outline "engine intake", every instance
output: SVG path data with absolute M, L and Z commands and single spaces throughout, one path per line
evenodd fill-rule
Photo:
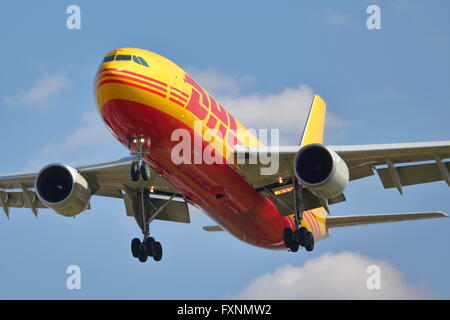
M 342 193 L 346 187 L 349 181 L 349 171 L 345 162 L 338 154 L 331 150 L 320 144 L 311 144 L 303 147 L 298 151 L 294 160 L 294 172 L 300 184 L 306 187 L 317 196 L 324 198 L 330 199 L 335 197 Z
M 42 203 L 53 210 L 62 215 L 72 217 L 82 212 L 88 208 L 91 195 L 88 184 L 85 178 L 79 174 L 77 170 L 69 166 L 61 164 L 50 164 L 41 169 L 35 181 L 35 188 L 37 196 Z

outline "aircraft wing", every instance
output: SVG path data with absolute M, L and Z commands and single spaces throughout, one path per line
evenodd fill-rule
M 174 196 L 174 198 L 182 198 L 178 191 L 167 181 L 158 174 L 152 170 L 148 181 L 141 180 L 137 182 L 132 181 L 130 174 L 130 169 L 133 159 L 131 156 L 117 160 L 100 163 L 96 163 L 74 167 L 87 181 L 92 191 L 93 195 L 123 199 L 127 210 L 127 215 L 133 216 L 130 194 L 132 194 L 139 188 L 151 189 L 153 194 L 160 196 Z M 37 176 L 38 172 L 27 173 L 0 175 L 0 204 L 7 215 L 9 216 L 9 208 L 31 208 L 33 212 L 37 215 L 37 209 L 47 207 L 40 202 L 34 191 L 34 183 Z M 186 204 L 179 201 L 172 201 L 170 205 L 158 217 L 158 219 L 171 221 L 184 222 L 189 222 L 189 218 Z M 158 199 L 153 200 L 158 202 Z
M 403 186 L 419 184 L 444 180 L 450 187 L 450 161 L 444 161 L 450 157 L 450 141 L 388 144 L 345 146 L 326 146 L 337 153 L 346 163 L 349 169 L 350 181 L 370 176 L 377 172 L 384 188 L 397 188 L 402 194 Z M 287 196 L 291 190 L 291 182 L 294 175 L 293 165 L 296 154 L 301 147 L 297 146 L 273 147 L 252 147 L 236 146 L 234 158 L 240 171 L 255 188 L 259 191 L 280 199 L 284 207 L 289 206 L 292 213 L 291 196 Z M 259 160 L 251 164 L 248 159 L 260 159 L 260 155 L 267 155 L 279 158 L 279 168 L 274 174 L 262 174 L 261 169 L 271 166 L 261 164 Z M 341 195 L 334 199 L 329 199 L 329 205 L 345 200 L 345 196 Z M 310 204 L 309 209 L 317 207 L 319 203 Z M 283 201 L 282 197 L 288 198 Z
M 436 218 L 448 217 L 445 213 L 439 212 L 425 212 L 421 213 L 410 213 L 388 214 L 355 215 L 349 216 L 327 216 L 326 220 L 326 224 L 327 228 L 332 228 L 359 225 L 372 224 L 392 222 L 414 220 Z

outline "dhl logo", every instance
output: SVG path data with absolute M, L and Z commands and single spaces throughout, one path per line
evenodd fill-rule
M 227 141 L 229 146 L 232 148 L 236 145 L 243 143 L 237 138 L 237 123 L 235 118 L 230 114 L 211 96 L 187 74 L 185 75 L 186 83 L 192 87 L 191 97 L 186 108 L 186 110 L 192 113 L 197 118 L 202 121 L 207 121 L 206 126 L 213 131 L 222 139 Z
M 96 85 L 97 89 L 104 84 L 119 84 L 129 86 L 166 99 L 189 112 L 198 120 L 205 124 L 204 128 L 217 137 L 214 144 L 216 149 L 226 158 L 233 149 L 235 145 L 246 145 L 259 144 L 256 138 L 250 135 L 245 128 L 238 128 L 238 124 L 236 120 L 215 98 L 210 95 L 196 82 L 187 74 L 185 74 L 185 82 L 191 90 L 190 96 L 185 92 L 160 80 L 139 73 L 117 68 L 103 68 L 98 71 L 96 78 Z M 241 135 L 241 139 L 237 138 Z

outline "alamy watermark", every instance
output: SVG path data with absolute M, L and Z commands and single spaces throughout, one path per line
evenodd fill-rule
M 67 29 L 72 30 L 77 30 L 81 29 L 81 10 L 79 6 L 77 5 L 69 5 L 66 10 L 66 13 L 70 15 L 66 18 L 66 25 Z
M 380 30 L 381 28 L 381 8 L 377 5 L 371 5 L 367 7 L 366 13 L 369 15 L 366 21 L 366 25 L 369 30 Z
M 235 131 L 232 139 L 240 139 L 238 143 L 229 144 L 230 136 L 226 139 L 224 135 L 220 131 L 215 133 L 210 129 L 204 126 L 202 121 L 194 121 L 194 133 L 189 130 L 180 128 L 173 131 L 171 137 L 171 142 L 177 142 L 173 147 L 171 151 L 171 162 L 177 165 L 184 164 L 205 164 L 209 165 L 216 164 L 262 164 L 260 169 L 261 175 L 272 175 L 277 173 L 279 168 L 279 154 L 276 150 L 279 145 L 279 129 L 239 129 Z M 249 149 L 248 150 L 234 153 L 236 145 Z M 263 145 L 269 145 L 270 143 L 271 147 L 259 148 Z M 249 145 L 253 147 L 244 147 Z
M 377 265 L 371 265 L 367 267 L 366 272 L 369 276 L 366 281 L 366 283 L 367 289 L 372 290 L 381 290 L 381 268 Z
M 66 281 L 66 285 L 67 289 L 72 290 L 80 290 L 81 288 L 81 268 L 77 265 L 69 265 L 66 270 L 66 274 L 69 274 Z

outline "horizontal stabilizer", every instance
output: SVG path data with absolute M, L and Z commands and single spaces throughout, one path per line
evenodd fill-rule
M 202 228 L 206 231 L 211 232 L 215 232 L 224 231 L 222 227 L 216 225 L 214 226 L 205 226 Z
M 448 217 L 445 213 L 441 212 L 425 212 L 421 213 L 411 213 L 389 214 L 377 214 L 365 215 L 343 216 L 327 216 L 326 221 L 327 228 L 344 227 L 349 226 L 371 224 L 393 222 L 402 221 L 423 219 L 436 218 Z

